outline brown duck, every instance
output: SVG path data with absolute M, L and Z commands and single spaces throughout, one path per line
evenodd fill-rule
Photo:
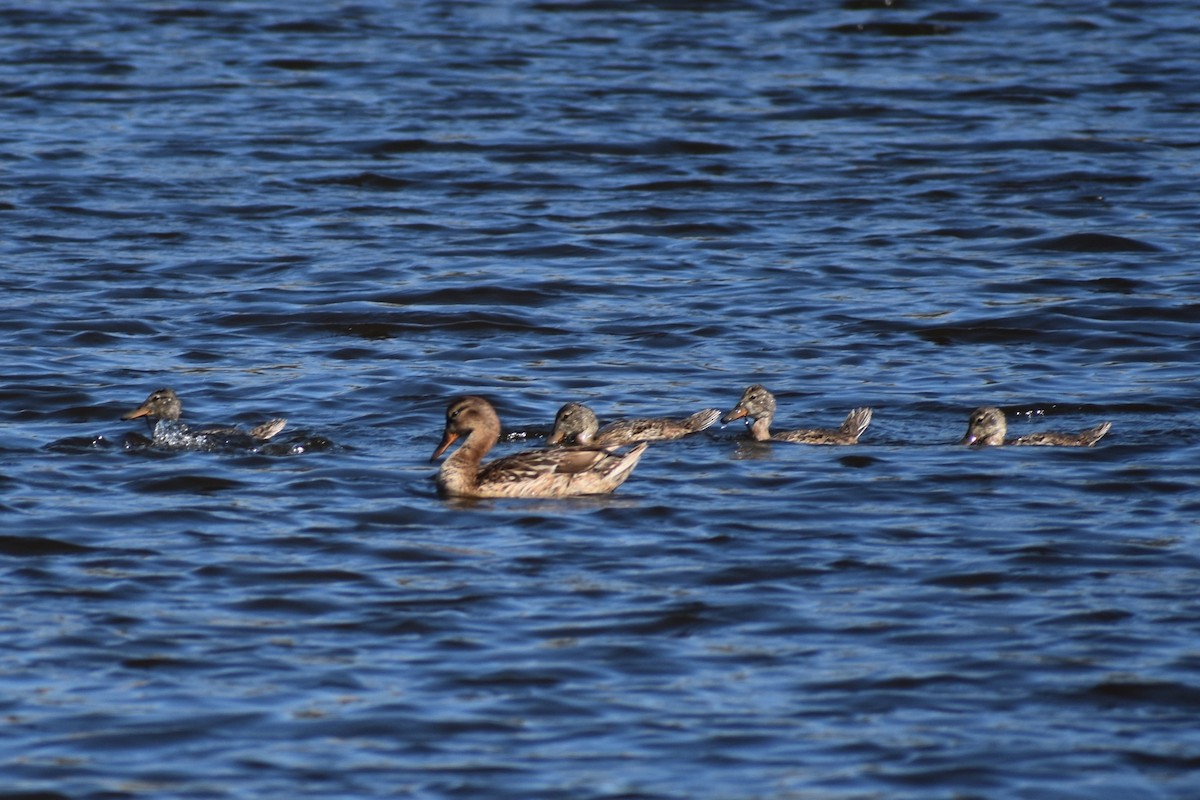
M 1001 409 L 994 407 L 982 407 L 974 410 L 969 417 L 967 433 L 959 443 L 976 446 L 1022 445 L 1037 446 L 1092 446 L 1110 430 L 1111 422 L 1105 422 L 1093 428 L 1075 434 L 1050 432 L 1032 433 L 1006 441 L 1007 430 L 1006 417 Z
M 571 402 L 562 406 L 556 414 L 553 430 L 547 440 L 548 445 L 572 441 L 581 445 L 616 446 L 641 442 L 672 440 L 707 429 L 715 423 L 720 415 L 719 409 L 705 409 L 682 419 L 660 418 L 635 418 L 618 420 L 601 427 L 595 414 L 590 408 L 583 404 Z
M 762 385 L 755 384 L 746 388 L 736 406 L 722 417 L 722 422 L 727 423 L 740 418 L 749 418 L 753 421 L 750 427 L 751 437 L 758 441 L 774 441 L 804 444 L 833 445 L 848 445 L 857 443 L 861 435 L 869 425 L 872 417 L 872 409 L 864 407 L 852 409 L 839 429 L 804 429 L 785 431 L 772 434 L 770 428 L 776 409 L 776 398 Z
M 501 429 L 500 419 L 492 405 L 479 396 L 464 396 L 451 401 L 447 409 L 444 436 L 430 460 L 436 460 L 459 438 L 465 439 L 460 447 L 441 464 L 436 480 L 439 490 L 443 495 L 482 498 L 515 497 L 542 498 L 611 493 L 628 478 L 648 445 L 642 443 L 623 453 L 616 452 L 614 448 L 596 447 L 554 448 L 523 451 L 482 464 L 483 458 L 499 440 Z
M 268 440 L 277 434 L 286 426 L 287 420 L 282 418 L 273 419 L 246 430 L 234 427 L 212 427 L 193 430 L 180 421 L 182 413 L 182 404 L 176 393 L 170 388 L 161 388 L 151 393 L 139 407 L 123 415 L 122 420 L 145 418 L 151 423 L 153 440 L 157 444 L 178 447 L 201 447 L 243 438 L 259 442 Z

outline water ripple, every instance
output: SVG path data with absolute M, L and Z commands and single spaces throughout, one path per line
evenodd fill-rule
M 871 0 L 800 9 L 767 2 L 446 4 L 397 9 L 369 0 L 322 9 L 270 3 L 148 7 L 64 4 L 46 10 L 0 9 L 0 101 L 4 102 L 0 331 L 9 358 L 0 395 L 0 566 L 4 571 L 5 792 L 14 797 L 394 796 L 528 798 L 693 798 L 1196 795 L 1197 456 L 1195 230 L 1194 13 L 1169 4 L 1065 8 L 1034 4 L 942 11 Z M 859 446 L 824 448 L 747 441 L 741 422 L 650 447 L 632 479 L 614 496 L 547 501 L 442 501 L 431 480 L 448 397 L 484 393 L 502 413 L 501 455 L 541 445 L 562 402 L 589 402 L 605 420 L 728 408 L 756 381 L 778 395 L 777 428 L 833 424 L 857 405 L 875 409 Z M 162 384 L 186 394 L 189 418 L 247 425 L 286 415 L 286 431 L 255 447 L 163 450 L 120 414 Z M 1014 434 L 1114 424 L 1096 448 L 959 448 L 970 409 L 1000 406 Z

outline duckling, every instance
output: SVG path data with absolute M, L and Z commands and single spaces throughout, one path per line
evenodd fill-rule
M 245 430 L 235 427 L 215 427 L 193 430 L 180 421 L 182 413 L 182 404 L 176 393 L 170 388 L 162 388 L 152 392 L 140 406 L 121 416 L 125 420 L 146 418 L 151 427 L 153 444 L 166 447 L 202 449 L 216 445 L 236 443 L 239 438 L 246 440 L 250 443 L 266 441 L 278 434 L 286 425 L 287 420 L 282 418 L 273 419 Z
M 573 440 L 580 445 L 621 445 L 652 441 L 672 440 L 707 429 L 715 423 L 721 414 L 718 409 L 705 409 L 682 419 L 658 418 L 636 418 L 617 420 L 601 428 L 594 412 L 585 405 L 573 402 L 563 405 L 557 412 L 552 432 L 547 439 L 548 445 Z
M 770 428 L 776 409 L 776 399 L 764 386 L 756 384 L 745 389 L 737 405 L 722 417 L 722 422 L 727 423 L 740 418 L 748 417 L 753 420 L 750 429 L 752 438 L 758 441 L 774 441 L 804 444 L 833 445 L 848 445 L 857 443 L 861 435 L 869 425 L 873 414 L 872 409 L 865 407 L 856 408 L 849 412 L 839 429 L 804 429 L 785 431 L 772 434 Z
M 1110 430 L 1112 422 L 1105 422 L 1095 427 L 1076 434 L 1051 432 L 1032 433 L 1006 441 L 1007 428 L 1006 417 L 1001 409 L 994 407 L 980 407 L 970 413 L 967 432 L 959 444 L 978 446 L 1020 445 L 1041 446 L 1092 446 Z

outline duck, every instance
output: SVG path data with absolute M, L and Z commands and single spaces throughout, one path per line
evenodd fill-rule
M 1042 432 L 1029 434 L 1006 441 L 1007 426 L 1005 413 L 998 407 L 981 407 L 972 411 L 969 417 L 967 433 L 959 443 L 972 446 L 1024 445 L 1029 446 L 1092 446 L 1111 430 L 1111 422 L 1105 422 L 1090 429 L 1077 433 Z
M 776 398 L 761 384 L 755 384 L 746 388 L 736 406 L 724 415 L 721 420 L 724 425 L 742 417 L 753 419 L 750 429 L 751 437 L 757 441 L 772 441 L 802 444 L 831 445 L 855 445 L 871 422 L 873 411 L 867 407 L 856 408 L 850 411 L 839 429 L 802 429 L 771 433 L 770 428 L 776 409 Z
M 272 419 L 246 430 L 235 427 L 212 427 L 194 430 L 181 422 L 182 404 L 177 394 L 171 388 L 161 388 L 152 392 L 140 406 L 121 416 L 123 420 L 146 418 L 151 427 L 153 443 L 159 446 L 201 449 L 220 445 L 237 444 L 241 439 L 249 443 L 264 442 L 275 436 L 286 426 L 287 420 L 283 418 Z
M 553 498 L 611 493 L 629 478 L 649 444 L 644 442 L 623 453 L 612 447 L 563 447 L 527 450 L 482 464 L 483 459 L 499 440 L 501 429 L 500 419 L 493 405 L 483 397 L 468 395 L 452 399 L 447 406 L 444 435 L 429 461 L 436 461 L 456 440 L 463 439 L 462 443 L 440 466 L 436 479 L 439 492 L 444 496 L 474 498 Z
M 712 408 L 705 409 L 681 419 L 661 418 L 634 418 L 618 420 L 600 427 L 596 414 L 585 404 L 570 402 L 563 405 L 556 414 L 553 430 L 547 439 L 547 444 L 556 444 L 571 440 L 580 445 L 620 446 L 642 442 L 673 440 L 711 427 L 720 418 L 720 410 Z

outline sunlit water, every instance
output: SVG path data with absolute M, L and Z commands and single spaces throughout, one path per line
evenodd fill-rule
M 96 797 L 881 798 L 1189 798 L 1200 796 L 1200 560 L 1198 180 L 1195 10 L 1166 3 L 969 5 L 965 11 L 867 1 L 807 14 L 769 3 L 391 4 L 371 1 L 305 10 L 288 3 L 117 4 L 69 2 L 0 13 L 0 328 L 5 356 L 0 401 L 1 772 L 5 796 Z M 539 445 L 563 401 L 586 401 L 605 419 L 732 408 L 745 385 L 760 381 L 779 396 L 778 428 L 835 426 L 854 405 L 876 410 L 860 445 L 848 449 L 747 443 L 740 422 L 652 448 L 615 496 L 574 500 L 449 502 L 435 496 L 430 460 L 451 395 L 486 394 L 499 408 L 509 437 L 498 452 Z M 180 392 L 189 422 L 249 425 L 285 415 L 290 427 L 265 445 L 194 451 L 150 447 L 142 423 L 119 419 L 161 385 Z M 969 410 L 983 404 L 1005 407 L 1014 433 L 1114 425 L 1095 449 L 958 448 Z

